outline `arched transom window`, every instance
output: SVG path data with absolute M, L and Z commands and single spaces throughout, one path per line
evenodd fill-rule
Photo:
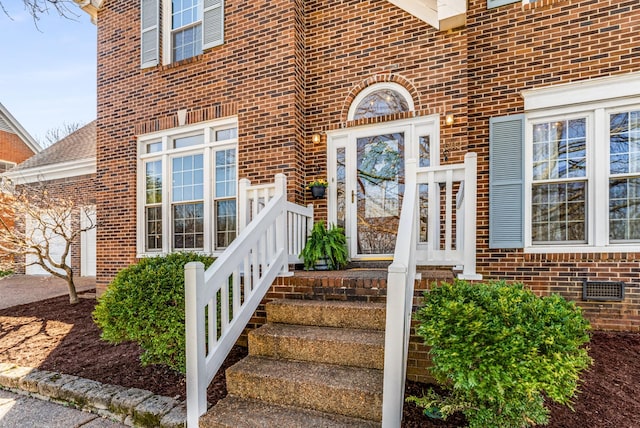
M 359 94 L 354 100 L 349 111 L 349 120 L 353 120 L 384 116 L 405 112 L 413 110 L 413 102 L 411 97 L 407 90 L 401 86 L 393 83 L 383 83 L 370 86 Z

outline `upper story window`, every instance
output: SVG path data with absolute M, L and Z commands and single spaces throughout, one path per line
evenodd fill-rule
M 144 136 L 139 139 L 138 250 L 139 254 L 164 253 L 175 251 L 203 251 L 207 253 L 214 253 L 227 247 L 236 237 L 237 139 L 237 126 L 234 118 L 211 123 L 192 126 L 187 128 Z
M 172 57 L 174 61 L 177 61 L 199 55 L 202 51 L 202 24 L 200 14 L 200 9 L 198 0 L 172 0 L 171 38 L 172 48 Z
M 202 53 L 206 49 L 222 44 L 224 40 L 224 0 L 141 0 L 141 64 L 143 68 L 158 65 L 160 61 L 160 40 L 162 36 L 162 63 L 167 64 L 196 56 Z M 160 24 L 160 11 L 162 7 L 162 20 Z

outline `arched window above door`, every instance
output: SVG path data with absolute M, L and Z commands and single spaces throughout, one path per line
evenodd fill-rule
M 364 90 L 355 98 L 350 107 L 348 120 L 353 120 L 384 116 L 410 111 L 414 109 L 412 97 L 406 89 L 400 85 L 393 83 L 381 83 L 370 86 Z

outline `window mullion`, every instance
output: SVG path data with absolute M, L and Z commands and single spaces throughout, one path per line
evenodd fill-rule
M 169 166 L 170 156 L 165 153 L 162 157 L 162 174 L 164 183 L 162 205 L 162 249 L 163 253 L 171 253 L 171 233 L 172 235 L 171 226 L 172 220 L 171 211 L 171 171 Z M 166 146 L 166 140 L 165 142 L 165 148 Z
M 589 228 L 589 245 L 602 246 L 608 245 L 609 227 L 609 157 L 608 124 L 607 115 L 603 108 L 594 111 L 592 131 L 589 137 L 588 152 L 588 160 L 589 164 L 587 168 L 590 184 L 589 189 L 588 212 Z
M 213 190 L 211 184 L 213 174 L 212 172 L 213 156 L 211 147 L 204 147 L 204 153 L 203 164 L 204 168 L 203 175 L 203 193 L 204 199 L 203 203 L 204 215 L 203 224 L 205 233 L 203 237 L 204 247 L 204 251 L 208 253 L 212 253 L 214 249 L 212 236 L 215 236 L 215 223 L 213 220 Z M 207 138 L 205 135 L 205 143 Z

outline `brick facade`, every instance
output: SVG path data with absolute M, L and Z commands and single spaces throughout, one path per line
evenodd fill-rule
M 558 293 L 579 303 L 595 328 L 611 330 L 640 330 L 640 288 L 638 264 L 640 257 L 639 253 L 583 254 L 525 254 L 520 250 L 488 250 L 488 151 L 489 117 L 524 112 L 521 90 L 587 79 L 622 74 L 640 70 L 640 3 L 633 1 L 605 0 L 595 1 L 571 0 L 539 1 L 525 6 L 514 4 L 487 10 L 485 0 L 470 0 L 468 17 L 469 75 L 468 106 L 468 150 L 478 152 L 478 270 L 486 278 L 522 281 L 540 294 Z M 581 302 L 582 281 L 587 279 L 602 281 L 623 281 L 628 285 L 624 302 Z
M 137 137 L 144 133 L 177 127 L 177 110 L 188 109 L 187 124 L 236 115 L 238 122 L 239 178 L 248 178 L 255 183 L 270 181 L 275 173 L 284 172 L 288 177 L 290 200 L 308 203 L 300 185 L 309 177 L 327 176 L 327 147 L 324 132 L 376 121 L 348 122 L 347 111 L 351 102 L 361 90 L 376 82 L 397 82 L 406 88 L 414 99 L 415 111 L 406 116 L 441 114 L 440 144 L 449 151 L 447 163 L 460 163 L 466 151 L 478 152 L 478 270 L 485 278 L 523 281 L 541 295 L 556 291 L 579 303 L 596 328 L 636 330 L 640 327 L 640 306 L 637 265 L 640 253 L 529 255 L 520 250 L 488 250 L 488 148 L 489 118 L 523 111 L 522 89 L 640 71 L 640 4 L 636 1 L 604 0 L 542 0 L 526 5 L 516 3 L 488 10 L 486 0 L 470 0 L 466 27 L 440 32 L 384 0 L 347 1 L 287 0 L 245 2 L 236 0 L 225 1 L 225 43 L 196 57 L 174 64 L 140 69 L 139 2 L 106 0 L 98 16 L 98 149 L 97 198 L 99 227 L 98 238 L 98 286 L 104 288 L 118 271 L 136 261 L 136 211 Z M 624 303 L 580 303 L 579 291 L 585 278 L 626 281 L 628 288 Z M 326 217 L 326 200 L 314 200 L 319 218 Z M 454 126 L 444 126 L 444 113 L 451 111 L 455 116 Z M 321 133 L 321 143 L 312 143 L 312 134 Z
M 34 153 L 22 140 L 16 133 L 9 132 L 0 129 L 0 161 L 12 162 L 17 164 L 31 157 Z M 0 195 L 0 214 L 5 220 L 10 227 L 13 223 L 12 219 L 7 214 L 5 207 L 3 207 L 1 201 L 7 196 Z M 10 264 L 13 260 L 13 258 L 2 254 L 0 254 L 0 264 Z
M 17 163 L 19 163 L 31 157 L 34 153 L 32 149 L 27 146 L 17 134 L 0 130 L 0 160 Z

